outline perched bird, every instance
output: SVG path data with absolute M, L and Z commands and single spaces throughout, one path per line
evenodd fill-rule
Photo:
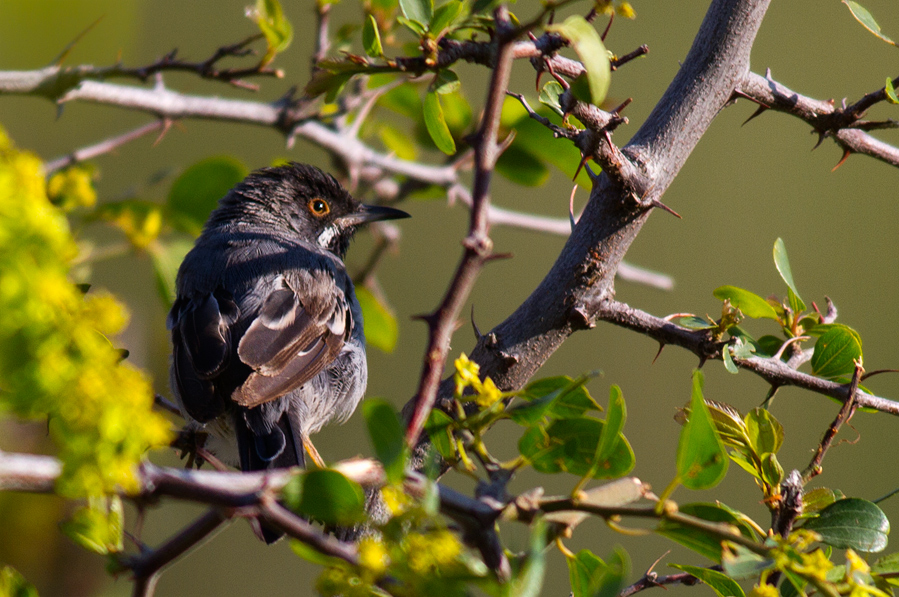
M 343 422 L 351 415 L 365 392 L 367 371 L 362 312 L 342 259 L 357 227 L 369 222 L 408 217 L 407 213 L 393 208 L 360 204 L 331 176 L 312 166 L 293 163 L 285 166 L 256 170 L 230 191 L 212 213 L 193 249 L 186 256 L 177 275 L 177 298 L 167 319 L 173 346 L 171 376 L 173 389 L 183 412 L 195 428 L 210 428 L 212 435 L 236 440 L 236 454 L 218 453 L 218 457 L 247 471 L 305 465 L 305 451 L 322 464 L 308 437 L 332 420 Z

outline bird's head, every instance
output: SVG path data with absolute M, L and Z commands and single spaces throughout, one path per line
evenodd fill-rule
M 406 212 L 394 208 L 361 204 L 356 200 L 330 175 L 313 166 L 292 162 L 287 165 L 256 170 L 250 174 L 222 200 L 218 212 L 228 212 L 237 207 L 251 223 L 275 227 L 328 250 L 342 258 L 345 254 L 356 228 L 369 222 L 410 217 Z M 221 213 L 223 219 L 234 215 Z

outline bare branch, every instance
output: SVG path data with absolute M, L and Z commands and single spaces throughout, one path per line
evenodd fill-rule
M 48 161 L 44 165 L 45 171 L 49 174 L 77 163 L 92 159 L 115 150 L 124 145 L 149 133 L 166 127 L 166 121 L 158 120 L 144 125 L 126 133 L 74 151 L 68 155 Z
M 818 132 L 820 139 L 830 136 L 846 152 L 864 154 L 899 168 L 899 148 L 883 142 L 873 137 L 862 129 L 870 127 L 870 123 L 864 123 L 859 120 L 877 93 L 866 95 L 867 100 L 842 109 L 835 107 L 833 101 L 818 100 L 801 95 L 770 78 L 770 72 L 764 77 L 755 73 L 748 73 L 738 87 L 740 94 L 773 110 L 790 114 L 804 120 Z

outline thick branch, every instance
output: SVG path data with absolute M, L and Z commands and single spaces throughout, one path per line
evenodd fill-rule
M 858 127 L 862 123 L 858 120 L 861 116 L 857 106 L 850 106 L 845 109 L 837 109 L 832 101 L 817 100 L 799 94 L 770 78 L 753 73 L 747 73 L 746 78 L 738 85 L 739 95 L 745 96 L 762 105 L 760 110 L 769 109 L 790 114 L 805 121 L 816 130 L 821 137 L 831 137 L 845 151 L 867 155 L 891 165 L 899 167 L 899 148 L 880 141 Z

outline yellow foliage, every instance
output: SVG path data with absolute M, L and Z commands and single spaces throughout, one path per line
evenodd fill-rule
M 92 293 L 86 297 L 68 278 L 69 267 L 78 250 L 62 211 L 50 202 L 39 158 L 14 148 L 4 133 L 0 130 L 0 312 L 4 313 L 0 326 L 0 409 L 26 418 L 48 418 L 64 469 L 57 488 L 68 496 L 102 495 L 118 489 L 137 490 L 134 467 L 148 448 L 169 442 L 170 423 L 152 410 L 153 394 L 149 381 L 142 372 L 121 361 L 121 356 L 104 334 L 116 334 L 126 325 L 128 316 L 123 306 L 107 293 Z M 67 178 L 55 178 L 50 187 L 55 193 L 75 193 L 82 204 L 89 200 L 84 176 L 72 174 Z

